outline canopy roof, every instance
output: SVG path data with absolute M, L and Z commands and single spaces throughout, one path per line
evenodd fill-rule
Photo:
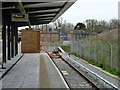
M 67 0 L 65 1 L 61 1 L 57 2 L 59 1 L 53 2 L 21 2 L 21 4 L 25 12 L 28 13 L 29 17 L 29 21 L 31 24 L 32 25 L 47 24 L 51 22 L 53 22 L 65 12 L 74 2 L 67 2 Z M 21 13 L 21 10 L 20 12 L 18 5 L 19 7 L 19 2 L 2 2 L 2 15 L 7 17 L 9 19 L 11 18 L 11 14 L 14 13 Z M 29 24 L 25 22 L 23 22 L 18 24 L 21 26 L 26 26 Z

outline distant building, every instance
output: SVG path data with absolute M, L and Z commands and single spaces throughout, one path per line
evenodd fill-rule
M 81 30 L 83 29 L 79 30 L 72 30 L 72 31 L 74 34 L 74 39 L 76 40 L 85 38 L 89 37 L 89 32 L 86 30 Z
M 70 31 L 75 34 L 89 34 L 89 31 L 87 29 L 83 30 L 84 29 L 78 30 L 74 30 L 76 29 Z

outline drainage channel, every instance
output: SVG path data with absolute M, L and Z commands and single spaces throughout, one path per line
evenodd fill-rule
M 96 89 L 100 89 L 96 86 L 87 78 L 77 70 L 65 60 L 62 58 L 52 58 L 51 56 L 51 58 L 55 64 L 59 69 L 66 81 L 68 83 L 70 88 L 72 89 L 77 88 L 89 88 L 94 89 L 92 88 Z

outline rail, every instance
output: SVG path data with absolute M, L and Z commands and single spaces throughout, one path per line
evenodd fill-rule
M 67 56 L 67 59 L 64 55 L 64 59 L 65 58 L 70 62 L 73 64 L 77 65 L 77 67 L 84 71 L 84 72 L 90 74 L 88 75 L 93 76 L 96 80 L 100 80 L 98 81 L 100 82 L 105 86 L 107 87 L 105 88 L 112 88 L 118 90 L 120 90 L 119 88 L 114 85 L 103 78 L 90 70 L 76 61 L 71 58 Z
M 96 85 L 89 79 L 78 70 L 72 65 L 63 58 L 60 58 L 73 69 L 81 76 L 89 83 L 93 86 L 91 87 L 97 88 L 95 89 L 99 90 L 99 87 Z M 52 57 L 50 57 L 58 69 L 61 73 L 64 79 L 68 85 L 71 90 L 71 87 L 65 78 L 63 74 L 55 62 Z M 48 52 L 46 53 L 50 56 Z

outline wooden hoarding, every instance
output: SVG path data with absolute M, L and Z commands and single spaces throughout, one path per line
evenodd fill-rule
M 24 53 L 40 53 L 40 30 L 38 29 L 34 29 L 36 30 L 21 30 L 21 52 Z

